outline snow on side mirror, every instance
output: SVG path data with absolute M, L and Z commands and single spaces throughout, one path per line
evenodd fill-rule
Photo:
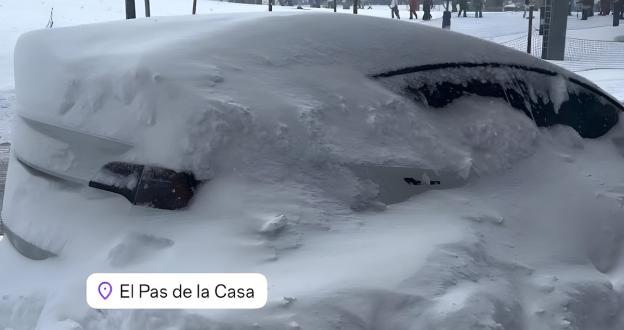
M 160 209 L 175 210 L 186 207 L 194 195 L 194 191 L 199 183 L 191 172 L 177 172 L 166 168 L 121 162 L 110 162 L 103 167 L 93 180 L 89 181 L 89 186 L 98 189 L 120 194 L 133 204 Z

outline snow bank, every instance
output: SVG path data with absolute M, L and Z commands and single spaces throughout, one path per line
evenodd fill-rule
M 55 237 L 66 242 L 60 258 L 36 263 L 24 261 L 8 244 L 0 245 L 2 262 L 13 266 L 0 273 L 4 298 L 0 304 L 0 326 L 16 328 L 75 329 L 189 329 L 211 327 L 217 329 L 331 329 L 337 327 L 348 329 L 472 328 L 477 329 L 620 329 L 623 324 L 621 304 L 623 293 L 621 251 L 624 236 L 621 222 L 624 179 L 617 165 L 622 160 L 624 129 L 620 123 L 609 135 L 597 140 L 583 140 L 567 126 L 536 131 L 534 153 L 504 172 L 482 178 L 458 189 L 425 193 L 380 212 L 352 212 L 336 204 L 334 199 L 311 185 L 299 182 L 297 174 L 263 182 L 245 181 L 235 177 L 221 178 L 203 190 L 189 210 L 173 213 L 133 208 L 111 196 L 69 187 L 60 190 L 41 178 L 30 177 L 20 202 L 36 206 L 46 220 L 62 218 L 62 234 Z M 270 284 L 270 305 L 259 311 L 93 311 L 84 303 L 84 277 L 93 272 L 174 271 L 198 272 L 249 271 L 266 273 Z

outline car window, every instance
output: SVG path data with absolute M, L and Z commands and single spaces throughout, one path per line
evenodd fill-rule
M 517 65 L 494 63 L 451 63 L 447 64 L 423 66 L 398 70 L 372 76 L 394 91 L 416 102 L 434 108 L 443 108 L 454 100 L 463 96 L 473 95 L 503 99 L 514 108 L 521 111 L 534 120 L 537 125 L 546 127 L 558 124 L 568 125 L 576 130 L 582 137 L 593 138 L 601 136 L 617 123 L 622 106 L 597 88 L 580 80 L 566 77 L 554 71 Z

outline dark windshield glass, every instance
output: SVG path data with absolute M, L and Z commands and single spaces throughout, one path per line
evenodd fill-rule
M 495 64 L 454 63 L 450 64 L 409 68 L 380 74 L 373 76 L 396 92 L 422 104 L 435 108 L 442 108 L 462 96 L 473 95 L 503 99 L 513 107 L 521 111 L 534 120 L 537 125 L 546 127 L 558 124 L 571 126 L 583 137 L 592 138 L 601 136 L 617 123 L 622 106 L 596 88 L 575 79 L 570 79 L 552 71 L 515 65 Z

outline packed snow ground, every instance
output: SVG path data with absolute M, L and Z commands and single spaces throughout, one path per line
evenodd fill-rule
M 624 267 L 622 250 L 624 239 L 624 176 L 619 165 L 624 159 L 624 117 L 609 135 L 595 140 L 583 140 L 570 128 L 537 129 L 523 116 L 499 102 L 472 97 L 456 104 L 457 109 L 470 109 L 473 116 L 462 116 L 453 111 L 437 118 L 484 154 L 497 149 L 495 156 L 519 154 L 511 164 L 458 189 L 429 192 L 380 212 L 352 212 L 324 193 L 283 172 L 251 184 L 236 177 L 221 178 L 202 191 L 192 212 L 180 213 L 177 228 L 160 227 L 167 216 L 154 220 L 152 211 L 117 205 L 115 214 L 101 220 L 113 220 L 119 215 L 133 218 L 132 224 L 103 221 L 96 229 L 104 233 L 115 233 L 116 224 L 130 230 L 112 240 L 94 240 L 88 234 L 76 239 L 85 244 L 92 240 L 99 255 L 70 249 L 60 258 L 42 262 L 26 261 L 4 242 L 0 243 L 0 328 L 21 329 L 220 329 L 599 329 L 621 329 L 624 325 Z M 93 271 L 188 271 L 199 272 L 250 271 L 266 273 L 272 286 L 269 306 L 259 311 L 94 311 L 84 303 L 84 278 Z M 70 188 L 57 196 L 44 196 L 49 187 L 45 180 L 34 178 L 31 186 L 24 187 L 24 203 L 40 203 L 51 212 L 42 216 L 62 216 L 77 228 L 83 227 L 81 209 L 65 208 L 59 211 L 59 204 L 81 201 Z M 86 3 L 68 17 L 79 17 L 85 21 L 67 21 L 67 25 L 122 17 L 122 8 L 99 2 Z M 519 14 L 487 14 L 479 23 L 484 37 L 493 38 L 491 19 L 502 27 L 496 31 L 513 34 L 522 29 L 511 25 Z M 112 200 L 94 193 L 86 206 L 91 212 L 91 216 L 111 213 L 104 205 Z M 200 9 L 211 7 L 215 11 L 264 10 L 255 6 L 200 2 Z M 612 93 L 620 92 L 621 76 L 602 71 L 601 81 L 614 81 Z M 14 99 L 10 80 L 0 101 L 10 112 Z M 168 3 L 173 14 L 186 14 L 188 8 Z M 107 9 L 102 16 L 89 16 L 91 6 Z M 58 26 L 64 24 L 59 9 L 73 2 L 57 2 Z M 259 232 L 268 223 L 281 223 L 274 232 Z M 397 124 L 389 118 L 379 117 L 378 125 Z M 455 19 L 457 29 L 473 24 Z M 386 7 L 375 11 L 384 16 L 389 15 Z M 47 21 L 47 9 L 41 8 L 41 16 Z M 159 2 L 152 0 L 154 16 Z M 9 20 L 17 26 L 15 11 Z

